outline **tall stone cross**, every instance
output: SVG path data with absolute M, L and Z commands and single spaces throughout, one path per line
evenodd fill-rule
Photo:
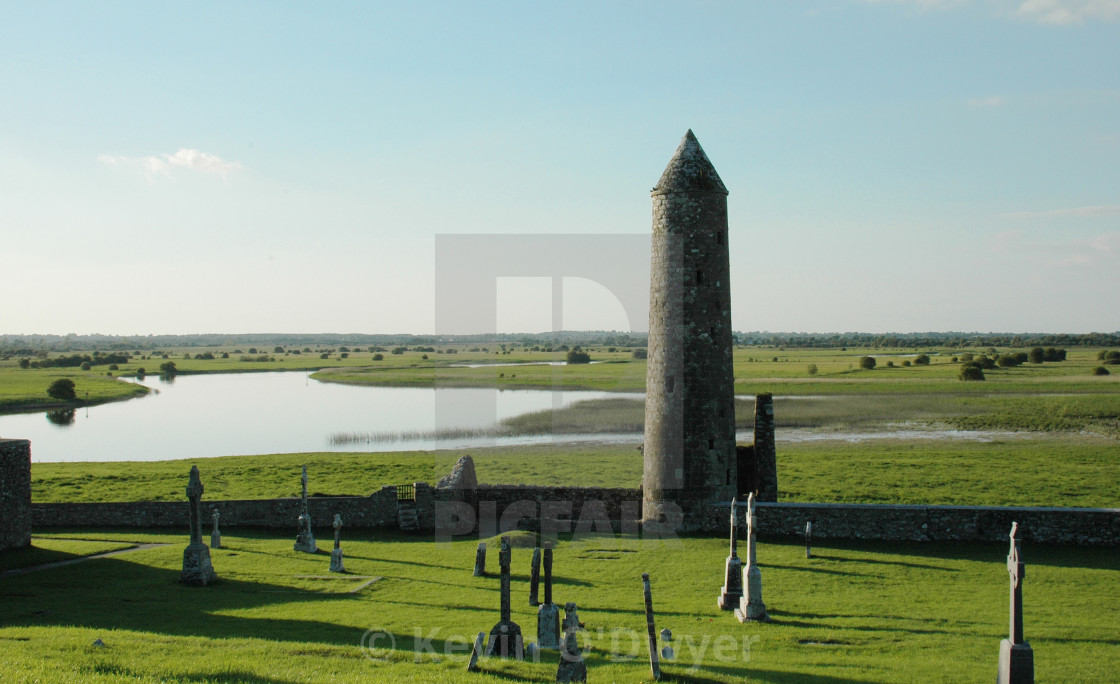
M 1010 548 L 1007 560 L 1007 567 L 1010 577 L 1010 613 L 1009 638 L 1012 644 L 1019 644 L 1024 643 L 1024 636 L 1022 606 L 1022 580 L 1025 575 L 1025 567 L 1020 557 L 1020 540 L 1016 538 L 1018 523 L 1014 522 L 1009 536 L 1010 542 Z
M 334 530 L 334 549 L 340 549 L 340 533 L 342 525 L 342 522 L 340 514 L 335 514 L 332 526 Z
M 301 485 L 302 491 L 301 496 L 303 513 L 308 514 L 308 478 L 307 465 L 302 465 Z
M 1020 541 L 1017 537 L 1019 523 L 1013 522 L 1009 537 L 1010 549 L 1007 558 L 1007 568 L 1010 579 L 1010 613 L 1009 638 L 1001 640 L 997 680 L 998 684 L 1034 684 L 1033 651 L 1030 645 L 1024 638 L 1022 606 L 1022 581 L 1025 575 L 1025 567 L 1020 555 Z
M 735 613 L 740 622 L 771 622 L 762 595 L 761 573 L 757 564 L 756 553 L 756 531 L 755 502 L 753 493 L 748 496 L 746 516 L 748 539 L 747 567 L 744 573 L 744 588 L 739 607 Z
M 544 602 L 538 607 L 537 624 L 538 646 L 543 649 L 559 649 L 561 645 L 559 606 L 553 602 L 552 580 L 553 554 L 552 542 L 545 541 L 543 552 L 543 560 L 545 575 L 545 593 Z
M 725 581 L 720 593 L 717 603 L 721 610 L 733 610 L 739 606 L 743 593 L 742 563 L 737 554 L 737 499 L 733 499 L 731 504 L 730 527 L 730 551 L 725 563 Z
M 201 501 L 204 490 L 197 465 L 192 467 L 186 492 L 189 503 L 190 527 L 190 543 L 184 551 L 183 568 L 179 581 L 190 586 L 207 586 L 218 580 L 212 566 L 209 549 L 202 541 Z
M 190 545 L 202 545 L 202 531 L 200 501 L 204 491 L 197 466 L 192 466 L 186 491 L 186 495 L 189 501 L 190 513 Z
M 519 660 L 523 658 L 523 643 L 521 629 L 519 625 L 511 620 L 511 597 L 510 593 L 511 549 L 509 536 L 502 536 L 499 557 L 501 572 L 501 618 L 491 631 L 486 653 L 488 657 L 497 656 L 504 658 L 515 658 Z

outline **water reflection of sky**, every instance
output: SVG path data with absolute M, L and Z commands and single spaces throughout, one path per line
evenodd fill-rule
M 33 461 L 81 461 L 162 460 L 231 455 L 329 451 L 380 451 L 548 441 L 552 437 L 528 437 L 517 439 L 432 440 L 332 446 L 328 437 L 337 432 L 426 431 L 447 427 L 487 427 L 500 420 L 523 413 L 567 406 L 575 401 L 606 396 L 642 396 L 592 391 L 499 390 L 490 388 L 404 388 L 364 387 L 317 382 L 303 372 L 194 375 L 178 376 L 170 383 L 152 375 L 141 382 L 153 392 L 144 398 L 79 409 L 70 415 L 36 413 L 0 416 L 0 436 L 32 440 Z

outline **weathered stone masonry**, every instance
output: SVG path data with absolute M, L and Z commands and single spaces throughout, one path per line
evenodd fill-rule
M 0 439 L 0 550 L 23 547 L 30 544 L 32 522 L 31 505 L 31 459 L 30 442 L 26 440 L 12 440 Z
M 729 500 L 739 492 L 735 440 L 727 205 L 727 190 L 691 130 L 687 132 L 651 194 L 653 207 L 651 255 L 649 327 L 643 473 L 643 520 L 664 521 L 671 529 L 696 530 L 704 505 L 716 500 Z
M 763 538 L 792 537 L 803 533 L 806 520 L 814 520 L 814 539 L 855 539 L 928 542 L 972 541 L 1004 543 L 1012 520 L 1021 523 L 1023 538 L 1033 543 L 1067 543 L 1092 546 L 1120 546 L 1120 509 L 895 505 L 761 502 L 756 504 L 759 533 Z M 642 496 L 640 489 L 619 489 L 480 486 L 477 492 L 477 504 L 470 505 L 475 521 L 445 518 L 456 535 L 489 536 L 512 529 L 553 529 L 603 533 L 607 524 L 614 533 L 639 534 Z M 55 526 L 87 527 L 188 528 L 188 507 L 182 502 L 133 502 L 85 504 L 32 504 L 35 528 Z M 397 529 L 396 496 L 394 487 L 387 487 L 369 497 L 312 497 L 309 501 L 311 513 L 325 534 L 335 513 L 340 513 L 350 529 Z M 300 508 L 299 498 L 235 501 L 203 501 L 203 509 L 218 508 L 224 528 L 255 527 L 292 530 Z M 460 506 L 464 503 L 450 491 L 431 488 L 419 482 L 417 501 L 423 533 L 432 534 L 441 517 L 441 507 Z M 701 520 L 702 531 L 726 535 L 728 502 L 709 505 Z

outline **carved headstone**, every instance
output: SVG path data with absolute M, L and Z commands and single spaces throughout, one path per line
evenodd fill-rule
M 318 553 L 317 544 L 311 529 L 312 523 L 308 508 L 308 481 L 307 468 L 305 464 L 302 468 L 301 482 L 302 488 L 302 511 L 297 521 L 297 537 L 294 546 L 294 550 L 309 553 Z
M 757 564 L 756 553 L 756 523 L 754 498 L 753 493 L 748 496 L 747 509 L 748 552 L 747 567 L 745 574 L 744 596 L 740 599 L 740 606 L 735 613 L 740 622 L 771 622 L 762 598 L 761 574 Z
M 538 546 L 533 552 L 531 564 L 529 605 L 534 607 L 540 604 L 538 597 L 540 575 L 541 557 L 541 550 Z
M 811 558 L 812 532 L 812 521 L 810 520 L 806 522 L 805 531 L 805 535 L 806 557 L 807 559 Z
M 473 575 L 477 577 L 485 576 L 486 552 L 486 542 L 479 542 L 477 550 Z
M 725 610 L 734 610 L 739 604 L 743 595 L 743 581 L 741 560 L 737 555 L 737 499 L 733 499 L 731 504 L 730 527 L 730 552 L 725 564 L 725 581 L 717 602 L 720 609 Z
M 343 560 L 343 554 L 340 545 L 340 534 L 342 523 L 340 514 L 335 514 L 332 526 L 334 530 L 334 547 L 331 553 L 330 567 L 329 568 L 330 572 L 344 573 L 345 571 Z
M 1033 650 L 1024 638 L 1022 607 L 1022 581 L 1025 576 L 1025 567 L 1020 555 L 1020 541 L 1017 537 L 1018 523 L 1013 522 L 1010 534 L 1010 549 L 1007 559 L 1007 567 L 1010 578 L 1010 609 L 1009 638 L 1001 641 L 997 680 L 999 684 L 1034 684 L 1033 658 Z
M 219 528 L 219 519 L 220 515 L 218 510 L 215 507 L 212 511 L 212 521 L 211 548 L 222 548 L 221 541 L 221 536 Z
M 501 541 L 501 547 L 499 556 L 501 571 L 501 620 L 491 629 L 487 652 L 488 657 L 516 658 L 520 661 L 523 657 L 523 645 L 521 629 L 519 625 L 511 620 L 511 598 L 510 591 L 511 551 L 510 540 L 508 536 L 502 536 Z
M 660 670 L 659 655 L 657 647 L 657 636 L 653 611 L 650 579 L 648 573 L 643 573 L 642 576 L 644 592 L 645 610 L 647 625 L 648 648 L 649 648 L 651 670 L 654 679 L 659 681 L 661 673 Z
M 537 633 L 538 643 L 541 648 L 556 649 L 560 648 L 560 629 L 559 606 L 553 602 L 552 576 L 553 560 L 553 551 L 551 542 L 545 542 L 543 557 L 545 576 L 545 602 L 539 606 L 537 618 Z
M 577 633 L 579 629 L 579 622 L 576 613 L 576 603 L 565 603 L 564 636 L 556 678 L 556 682 L 587 682 L 587 668 L 578 644 Z
M 189 482 L 186 492 L 190 508 L 190 543 L 184 552 L 183 567 L 179 581 L 190 586 L 207 586 L 218 579 L 212 567 L 209 549 L 202 541 L 202 528 L 200 502 L 204 489 L 197 466 L 192 466 Z

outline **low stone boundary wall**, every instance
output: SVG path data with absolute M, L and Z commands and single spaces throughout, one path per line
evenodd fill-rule
M 1013 520 L 1020 523 L 1023 539 L 1036 543 L 1120 546 L 1120 509 L 948 506 L 764 502 L 756 504 L 760 536 L 767 537 L 803 535 L 806 521 L 812 520 L 815 539 L 855 539 L 932 542 L 965 541 L 1005 541 Z M 415 483 L 415 504 L 422 532 L 431 533 L 438 525 L 444 534 L 486 537 L 512 529 L 546 530 L 563 532 L 634 533 L 639 530 L 641 490 L 555 487 L 480 487 L 472 492 L 433 489 L 425 483 Z M 179 502 L 75 503 L 32 503 L 33 526 L 174 528 L 187 529 L 189 509 L 185 499 Z M 309 506 L 314 528 L 328 535 L 334 514 L 341 514 L 347 529 L 396 529 L 398 525 L 396 487 L 388 486 L 368 497 L 311 497 Z M 295 530 L 301 506 L 300 499 L 210 500 L 202 499 L 204 529 L 209 529 L 209 510 L 218 508 L 222 528 L 253 527 Z M 709 506 L 703 528 L 713 534 L 727 534 L 729 503 Z
M 1020 539 L 1036 543 L 1120 546 L 1120 509 L 1040 507 L 1000 507 L 808 503 L 760 503 L 755 504 L 760 536 L 804 535 L 806 521 L 813 520 L 813 538 L 826 538 L 932 542 L 953 541 L 1006 541 L 1013 521 L 1020 523 Z M 727 530 L 729 507 L 711 506 L 711 523 L 720 522 L 723 530 Z

